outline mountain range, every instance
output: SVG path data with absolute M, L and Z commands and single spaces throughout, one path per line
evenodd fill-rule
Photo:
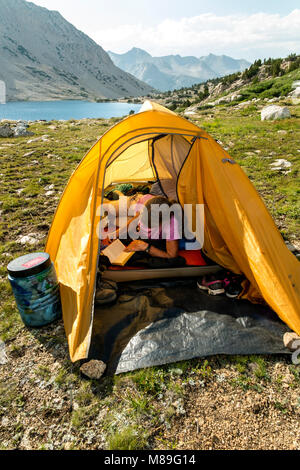
M 207 80 L 220 77 L 244 70 L 250 66 L 250 62 L 243 59 L 234 59 L 228 56 L 224 55 L 219 56 L 212 54 L 198 58 L 193 56 L 189 56 L 183 57 L 179 55 L 171 55 L 160 57 L 154 57 L 144 50 L 137 48 L 133 48 L 124 54 L 118 54 L 108 51 L 108 53 L 113 61 L 117 66 L 158 90 L 165 91 L 177 89 L 204 82 Z
M 51 11 L 24 0 L 0 0 L 0 79 L 6 83 L 7 101 L 62 99 L 115 99 L 124 97 L 145 95 L 153 91 L 151 87 L 117 67 L 103 49 L 85 34 L 77 29 L 67 21 L 57 11 Z

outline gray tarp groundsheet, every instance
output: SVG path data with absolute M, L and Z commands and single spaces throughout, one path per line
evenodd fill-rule
M 255 305 L 246 301 L 229 299 L 225 296 L 211 296 L 197 289 L 196 280 L 178 280 L 137 282 L 129 284 L 120 284 L 118 301 L 114 305 L 95 310 L 92 338 L 89 359 L 100 359 L 107 363 L 109 374 L 126 372 L 141 368 L 218 354 L 265 354 L 288 353 L 282 342 L 283 334 L 290 329 L 281 322 L 275 313 L 265 305 Z

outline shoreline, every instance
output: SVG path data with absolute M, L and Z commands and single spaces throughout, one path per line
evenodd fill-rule
M 0 110 L 2 105 L 7 105 L 13 103 L 43 103 L 64 102 L 82 102 L 100 104 L 118 103 L 131 104 L 142 104 L 146 98 L 144 97 L 138 97 L 134 98 L 134 97 L 126 99 L 127 98 L 112 99 L 94 100 L 74 98 L 50 98 L 41 100 L 39 99 L 34 99 L 30 100 L 26 99 L 20 100 L 8 100 L 4 103 L 0 103 Z M 131 100 L 139 100 L 135 102 Z
M 9 102 L 4 105 L 0 105 L 0 123 L 22 121 L 31 122 L 64 121 L 88 119 L 101 119 L 122 118 L 131 114 L 138 112 L 143 102 L 134 102 L 115 101 L 105 102 L 94 102 L 79 100 L 55 100 L 53 101 L 21 101 Z

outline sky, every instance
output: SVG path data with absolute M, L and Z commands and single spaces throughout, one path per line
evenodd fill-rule
M 224 54 L 237 58 L 243 58 L 252 61 L 259 58 L 272 57 L 282 57 L 294 52 L 300 53 L 300 0 L 171 0 L 33 0 L 33 3 L 59 12 L 76 27 L 87 34 L 106 50 L 123 53 L 134 47 L 144 49 L 154 56 L 173 54 L 201 56 L 211 53 L 220 55 Z

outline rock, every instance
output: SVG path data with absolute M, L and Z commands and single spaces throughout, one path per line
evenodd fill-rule
M 45 188 L 45 196 L 49 197 L 55 195 L 55 191 L 54 189 L 55 187 L 53 183 L 52 185 L 50 185 L 46 187 Z
M 231 96 L 226 96 L 222 97 L 216 101 L 216 104 L 226 104 L 230 102 L 231 100 Z
M 84 375 L 91 379 L 99 380 L 102 376 L 104 373 L 106 369 L 106 364 L 101 361 L 97 360 L 92 360 L 80 366 L 80 370 L 82 373 Z
M 14 136 L 14 132 L 8 124 L 4 124 L 3 126 L 0 126 L 0 137 L 5 138 L 9 138 Z
M 272 120 L 289 118 L 292 116 L 288 107 L 282 107 L 275 105 L 271 105 L 273 106 L 268 106 L 262 109 L 261 114 L 261 120 L 263 121 L 268 120 Z
M 19 445 L 20 447 L 21 448 L 27 450 L 32 450 L 32 445 L 29 436 L 30 436 L 30 432 L 34 429 L 32 428 L 28 428 L 30 429 L 26 429 L 21 440 Z
M 24 245 L 28 243 L 28 244 L 33 245 L 37 243 L 37 242 L 38 241 L 33 238 L 28 236 L 24 236 L 20 238 L 19 237 L 18 242 L 23 245 Z
M 225 85 L 221 82 L 214 88 L 213 93 L 213 95 L 217 96 L 218 95 L 224 91 L 226 90 L 226 85 Z
M 1 423 L 2 426 L 5 427 L 9 426 L 11 423 L 10 419 L 6 417 L 3 417 Z
M 231 97 L 231 101 L 239 100 L 243 98 L 244 97 L 240 94 L 233 94 Z
M 292 170 L 289 169 L 292 167 L 292 163 L 284 159 L 278 159 L 269 166 L 271 166 L 271 170 L 276 171 L 289 170 L 285 172 L 288 173 Z
M 27 143 L 28 144 L 34 143 L 40 141 L 46 142 L 50 139 L 47 139 L 51 136 L 47 135 L 43 135 L 43 136 L 38 137 L 34 139 L 30 139 Z
M 29 152 L 23 155 L 24 157 L 28 157 L 34 154 L 35 152 L 36 151 L 33 151 Z
M 14 136 L 17 137 L 21 137 L 32 136 L 35 134 L 31 132 L 26 130 L 26 128 L 17 127 L 14 132 Z
M 18 121 L 17 122 L 17 126 L 21 126 L 27 128 L 29 127 L 29 125 L 27 121 L 24 121 L 20 120 Z
M 242 109 L 250 105 L 251 104 L 251 100 L 249 100 L 247 101 L 242 102 L 238 105 L 237 106 L 237 107 Z
M 222 383 L 225 382 L 226 378 L 225 374 L 217 374 L 216 377 L 216 379 L 218 383 Z
M 296 351 L 300 346 L 300 337 L 294 332 L 288 332 L 284 334 L 283 338 L 283 342 L 285 347 L 292 351 Z
M 2 341 L 0 341 L 0 365 L 5 365 L 8 361 L 7 355 L 6 354 L 5 343 Z
M 292 98 L 292 102 L 295 106 L 296 105 L 300 103 L 300 81 L 296 82 L 295 81 L 293 85 L 298 85 L 294 87 L 295 89 L 288 95 Z
M 192 107 L 188 107 L 184 112 L 185 115 L 195 115 L 197 114 L 198 106 L 190 106 Z
M 172 374 L 180 376 L 183 374 L 183 370 L 179 368 L 175 368 L 177 369 L 173 369 L 171 372 Z
M 292 96 L 294 98 L 300 98 L 300 86 L 298 87 L 293 91 Z
M 289 373 L 287 373 L 283 378 L 282 380 L 283 384 L 287 384 L 288 385 L 293 383 L 295 378 L 293 374 Z
M 36 137 L 38 138 L 28 140 L 27 143 L 28 144 L 34 143 L 39 141 L 40 139 L 41 141 L 41 137 Z
M 74 446 L 74 443 L 72 442 L 68 442 L 64 444 L 64 450 L 72 450 Z
M 254 362 L 248 364 L 248 368 L 250 369 L 253 374 L 259 367 L 257 363 L 252 363 Z
M 90 445 L 90 443 L 91 445 L 96 437 L 96 433 L 93 430 L 89 430 L 85 432 L 84 437 L 85 442 Z
M 14 130 L 14 136 L 17 137 L 32 136 L 35 134 L 31 132 L 26 129 L 30 126 L 25 122 L 21 121 L 20 120 L 17 124 L 17 125 Z
M 23 245 L 27 244 L 32 245 L 39 243 L 40 239 L 43 238 L 43 234 L 40 234 L 32 233 L 25 236 L 20 237 L 17 241 L 19 243 Z
M 285 130 L 278 130 L 278 132 L 277 133 L 282 135 L 286 135 L 288 132 Z
M 296 247 L 292 244 L 291 243 L 286 241 L 285 243 L 288 249 L 293 253 L 298 251 Z

